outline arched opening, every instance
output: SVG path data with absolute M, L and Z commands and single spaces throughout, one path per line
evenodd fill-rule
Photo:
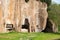
M 30 32 L 29 25 L 29 20 L 26 18 L 25 17 L 24 25 L 22 25 L 22 29 L 27 29 L 28 31 L 29 32 Z

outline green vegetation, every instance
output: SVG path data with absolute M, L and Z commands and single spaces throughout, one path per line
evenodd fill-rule
M 10 33 L 0 34 L 0 40 L 50 40 L 59 39 L 60 38 L 60 34 L 58 33 L 22 33 L 12 32 Z
M 49 8 L 51 9 L 48 11 L 49 16 L 50 20 L 51 18 L 59 28 L 59 32 L 60 30 L 60 4 L 52 4 L 52 6 L 51 4 Z
M 11 32 L 11 33 L 3 33 L 2 34 L 0 33 L 0 40 L 54 40 L 54 39 L 60 39 L 60 33 L 43 33 L 42 31 L 41 33 L 17 33 L 17 32 Z M 59 31 L 60 31 L 60 4 L 52 4 L 51 6 L 49 2 L 49 5 L 48 5 L 49 7 L 48 7 L 48 14 L 50 19 L 52 19 L 59 28 Z M 47 4 L 49 1 L 47 0 L 48 1 Z M 50 1 L 51 1 L 51 0 Z

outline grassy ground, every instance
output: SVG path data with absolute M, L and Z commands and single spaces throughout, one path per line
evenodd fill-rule
M 12 33 L 8 33 L 0 34 L 0 40 L 49 40 L 60 39 L 60 34 L 58 33 L 23 33 L 11 32 Z

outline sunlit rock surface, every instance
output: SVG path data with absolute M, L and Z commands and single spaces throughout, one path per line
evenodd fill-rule
M 43 3 L 37 0 L 30 0 L 26 2 L 26 0 L 0 0 L 0 32 L 7 32 L 7 31 L 11 31 L 11 28 L 13 28 L 14 30 L 18 32 L 21 32 L 21 29 L 24 29 L 24 28 L 29 31 L 28 32 L 40 32 L 45 29 L 46 26 L 47 18 L 48 17 L 48 13 L 47 13 L 47 4 L 46 3 Z M 22 28 L 22 25 L 27 26 Z M 8 23 L 8 28 L 6 28 Z M 11 25 L 9 25 L 10 23 Z M 13 25 L 12 27 L 11 25 Z M 9 29 L 8 29 L 9 28 Z

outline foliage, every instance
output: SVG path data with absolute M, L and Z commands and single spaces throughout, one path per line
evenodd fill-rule
M 53 4 L 49 7 L 50 9 L 48 12 L 49 13 L 49 18 L 52 19 L 59 26 L 60 25 L 60 4 Z M 60 27 L 59 27 L 60 28 Z M 60 30 L 60 29 L 59 30 Z
M 47 3 L 47 6 L 50 6 L 51 4 L 51 0 L 41 0 L 39 1 Z

